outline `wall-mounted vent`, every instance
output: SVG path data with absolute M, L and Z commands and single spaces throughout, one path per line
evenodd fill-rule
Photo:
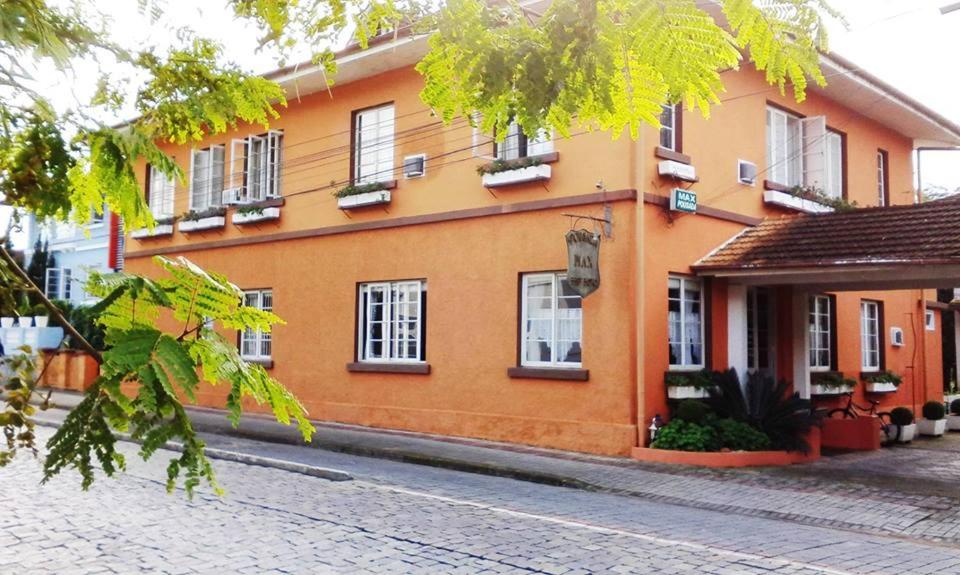
M 900 347 L 904 346 L 904 334 L 902 328 L 898 327 L 891 327 L 891 345 L 895 347 Z
M 742 160 L 738 160 L 738 182 L 742 184 L 751 185 L 755 185 L 757 176 L 757 167 L 754 163 Z
M 411 178 L 421 177 L 425 175 L 425 168 L 426 154 L 418 154 L 405 157 L 403 163 L 403 169 L 404 177 L 408 179 Z

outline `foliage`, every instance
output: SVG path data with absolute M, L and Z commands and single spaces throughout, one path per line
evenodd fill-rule
M 713 425 L 717 432 L 722 447 L 734 451 L 761 451 L 770 449 L 771 441 L 769 437 L 748 424 L 728 418 L 715 420 Z
M 370 182 L 372 183 L 360 184 L 351 184 L 333 192 L 333 196 L 337 198 L 341 198 L 388 189 L 386 183 L 382 182 Z
M 946 413 L 945 407 L 943 403 L 931 400 L 925 403 L 922 407 L 922 412 L 923 418 L 932 421 L 945 419 Z
M 264 212 L 264 207 L 257 205 L 241 205 L 236 209 L 236 213 L 240 215 L 262 215 Z
M 708 370 L 689 373 L 667 373 L 665 376 L 665 385 L 668 387 L 693 387 L 697 389 L 709 389 L 715 385 L 711 378 Z
M 735 370 L 731 369 L 724 372 L 714 372 L 713 377 L 716 387 L 710 390 L 711 400 L 719 418 L 727 417 L 747 424 L 768 436 L 773 449 L 808 453 L 809 447 L 804 437 L 817 422 L 809 400 L 801 399 L 797 393 L 789 393 L 789 384 L 783 380 L 776 382 L 772 377 L 759 373 L 748 375 L 745 394 Z
M 855 387 L 857 382 L 852 379 L 843 377 L 842 374 L 834 372 L 824 372 L 811 374 L 812 379 L 812 383 L 823 387 L 830 390 L 849 389 Z
M 98 323 L 98 310 L 93 306 L 83 305 L 75 306 L 67 301 L 57 300 L 53 302 L 63 315 L 66 320 L 76 329 L 85 340 L 97 350 L 102 351 L 106 349 L 105 338 L 105 329 Z M 67 333 L 63 345 L 72 350 L 82 350 L 84 346 L 74 337 Z M 58 325 L 61 323 L 52 317 L 51 325 Z M 39 309 L 43 309 L 46 316 L 45 309 L 41 305 Z
M 831 208 L 835 211 L 840 212 L 848 211 L 856 209 L 860 207 L 856 201 L 850 202 L 841 197 L 834 197 L 827 194 L 820 188 L 812 186 L 794 186 L 788 193 L 793 196 L 815 202 Z
M 895 407 L 890 413 L 891 424 L 899 426 L 906 426 L 914 423 L 914 413 L 909 408 L 903 407 Z
M 207 218 L 218 217 L 223 217 L 226 213 L 226 208 L 222 206 L 212 206 L 202 210 L 192 210 L 187 212 L 181 216 L 181 221 L 196 221 Z
M 655 441 L 651 444 L 651 448 L 670 450 L 702 452 L 711 451 L 718 451 L 721 447 L 719 438 L 714 428 L 710 426 L 690 422 L 679 419 L 675 419 L 658 431 Z
M 950 407 L 950 411 L 952 415 L 960 415 L 960 399 L 956 399 L 951 402 Z
M 886 370 L 877 374 L 872 374 L 865 377 L 865 381 L 869 383 L 889 383 L 898 387 L 902 382 L 902 376 L 899 375 L 888 370 Z
M 542 164 L 542 160 L 534 156 L 527 157 L 510 160 L 497 159 L 490 163 L 478 166 L 477 171 L 479 175 L 489 174 L 493 174 L 507 171 L 516 170 L 538 165 Z
M 696 400 L 684 400 L 678 406 L 673 418 L 686 421 L 692 423 L 703 424 L 712 412 L 711 408 L 704 402 Z
M 181 397 L 194 403 L 196 390 L 201 381 L 228 385 L 227 405 L 231 422 L 238 425 L 244 396 L 270 406 L 279 422 L 288 424 L 295 419 L 305 440 L 309 441 L 313 430 L 302 404 L 260 367 L 241 360 L 235 344 L 209 327 L 210 320 L 229 330 L 256 329 L 266 331 L 282 321 L 272 313 L 242 305 L 242 291 L 218 274 L 203 271 L 184 258 L 173 260 L 157 257 L 156 261 L 169 274 L 166 279 L 154 280 L 127 274 L 93 274 L 86 289 L 103 300 L 94 308 L 106 330 L 106 344 L 100 376 L 48 443 L 49 451 L 44 465 L 45 481 L 67 467 L 74 467 L 80 472 L 84 489 L 93 482 L 96 464 L 109 476 L 124 468 L 123 457 L 116 451 L 113 430 L 128 432 L 141 444 L 140 456 L 148 458 L 174 438 L 183 444 L 182 454 L 167 465 L 167 488 L 172 491 L 182 473 L 184 487 L 190 495 L 203 479 L 218 489 L 214 472 L 204 453 L 204 443 L 198 438 L 187 415 Z M 153 326 L 161 310 L 184 325 L 178 337 L 161 331 Z M 125 395 L 120 386 L 136 385 L 134 396 Z
M 37 407 L 30 403 L 37 384 L 41 376 L 36 373 L 36 365 L 29 347 L 24 347 L 17 351 L 0 358 L 0 379 L 4 393 L 4 410 L 0 415 L 0 428 L 2 428 L 5 440 L 5 447 L 0 447 L 0 466 L 6 465 L 15 457 L 19 450 L 27 450 L 36 455 L 38 450 L 35 444 L 35 423 L 30 417 L 36 413 Z M 45 399 L 40 405 L 40 409 L 47 409 L 48 404 Z

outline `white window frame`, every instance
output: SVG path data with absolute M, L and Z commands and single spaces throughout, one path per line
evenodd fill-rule
M 240 335 L 240 357 L 247 360 L 272 360 L 272 332 L 266 332 L 262 330 L 244 329 Z M 267 311 L 273 311 L 273 289 L 243 290 L 244 305 Z M 252 343 L 255 353 L 247 353 L 245 349 L 247 341 Z M 263 350 L 265 342 L 270 348 L 270 353 L 264 355 Z M 256 300 L 248 303 L 248 296 L 252 296 Z
M 223 190 L 226 178 L 225 170 L 226 164 L 226 150 L 224 145 L 213 145 L 206 148 L 192 150 L 189 186 L 189 209 L 195 212 L 222 205 Z M 217 152 L 220 156 L 220 161 L 216 161 Z
M 936 316 L 934 310 L 927 309 L 924 316 L 925 320 L 925 331 L 936 331 Z
M 668 278 L 668 303 L 672 300 L 679 302 L 679 342 L 670 340 L 670 328 L 669 305 L 668 309 L 668 359 L 670 346 L 680 343 L 681 348 L 680 363 L 669 363 L 669 370 L 695 370 L 705 368 L 706 364 L 707 343 L 705 338 L 706 308 L 706 296 L 703 282 L 698 279 L 671 274 Z M 687 338 L 686 293 L 689 286 L 696 286 L 696 291 L 700 294 L 699 331 L 699 340 L 701 348 L 700 361 L 696 363 L 688 360 Z M 679 298 L 675 300 L 669 296 L 670 282 L 679 282 Z
M 499 160 L 508 161 L 547 154 L 554 151 L 553 133 L 542 128 L 534 138 L 527 137 L 516 122 L 511 122 L 508 128 L 508 132 L 503 142 L 494 141 L 494 157 Z
M 677 105 L 663 104 L 660 119 L 661 127 L 659 133 L 659 146 L 665 149 L 678 152 L 676 144 L 676 131 Z M 667 138 L 667 142 L 663 142 L 665 134 Z
M 357 308 L 358 313 L 357 346 L 358 361 L 368 363 L 425 363 L 425 345 L 424 300 L 427 285 L 425 280 L 405 280 L 401 281 L 375 282 L 359 284 Z M 382 326 L 381 337 L 382 343 L 381 347 L 382 357 L 372 355 L 371 337 L 373 324 L 371 310 L 373 303 L 370 294 L 375 291 L 380 291 L 384 294 L 383 301 L 383 311 L 380 322 Z M 398 307 L 410 303 L 408 300 L 400 301 L 402 292 L 408 299 L 410 293 L 417 293 L 415 328 L 411 331 L 400 325 L 401 321 L 396 312 Z M 416 356 L 408 356 L 406 343 L 416 343 Z M 394 337 L 398 333 L 403 333 L 400 337 Z
M 832 335 L 831 331 L 833 325 L 832 316 L 834 312 L 831 298 L 826 295 L 810 295 L 808 302 L 808 340 L 809 354 L 808 359 L 810 371 L 815 372 L 821 372 L 832 371 Z M 827 351 L 827 365 L 821 365 L 819 359 L 821 351 Z M 816 336 L 826 334 L 826 347 L 820 347 L 817 343 L 821 338 Z M 819 318 L 826 316 L 826 329 L 821 329 Z M 811 325 L 810 319 L 814 320 Z
M 283 132 L 272 130 L 264 134 L 248 136 L 244 141 L 243 148 L 243 188 L 242 199 L 247 202 L 257 202 L 281 197 L 281 185 L 283 154 Z M 236 144 L 231 142 L 231 172 L 230 183 L 233 188 L 236 180 L 234 173 L 238 160 L 233 155 L 236 151 Z
M 574 369 L 582 367 L 583 341 L 583 314 L 582 299 L 578 294 L 576 298 L 581 300 L 581 308 L 569 308 L 580 310 L 579 325 L 576 342 L 580 344 L 581 362 L 565 361 L 557 358 L 560 340 L 560 319 L 573 319 L 571 318 L 560 318 L 560 308 L 559 304 L 561 285 L 566 278 L 566 274 L 558 272 L 532 273 L 522 274 L 521 285 L 521 298 L 520 363 L 521 367 L 533 367 L 566 368 Z M 531 280 L 549 280 L 551 284 L 551 326 L 550 331 L 551 335 L 550 344 L 551 356 L 549 361 L 535 361 L 527 359 L 527 354 L 530 322 L 528 305 L 529 301 L 528 292 Z
M 72 276 L 70 268 L 47 268 L 45 272 L 44 285 L 44 293 L 48 298 L 66 301 L 70 301 L 72 293 Z M 51 284 L 55 284 L 52 290 Z
M 152 215 L 156 219 L 173 217 L 174 207 L 174 199 L 175 183 L 172 177 L 165 174 L 151 165 L 148 167 L 149 187 L 149 191 L 147 199 L 148 206 Z
M 843 197 L 844 160 L 843 139 L 842 134 L 828 129 L 824 137 L 824 167 L 825 173 L 824 177 L 823 190 L 826 195 L 833 198 L 839 199 Z
M 878 206 L 885 206 L 887 202 L 886 200 L 887 194 L 887 180 L 886 176 L 887 166 L 887 152 L 878 149 L 877 152 L 878 188 Z
M 872 300 L 862 300 L 860 305 L 861 343 L 861 371 L 868 372 L 881 371 L 881 333 L 882 327 L 880 319 L 880 303 Z
M 353 118 L 353 131 L 354 137 L 352 154 L 354 183 L 359 185 L 380 182 L 388 182 L 395 179 L 394 173 L 395 149 L 395 108 L 393 102 L 371 108 L 355 111 Z

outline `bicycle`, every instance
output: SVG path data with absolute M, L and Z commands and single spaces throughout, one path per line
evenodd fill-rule
M 853 392 L 847 392 L 842 394 L 847 397 L 847 403 L 844 407 L 831 409 L 827 412 L 826 417 L 833 418 L 841 414 L 843 419 L 855 419 L 861 417 L 874 417 L 879 418 L 882 431 L 887 440 L 883 445 L 887 445 L 895 442 L 899 440 L 900 432 L 900 427 L 892 425 L 891 416 L 890 412 L 881 412 L 876 409 L 880 402 L 876 400 L 868 399 L 869 407 L 865 407 L 858 404 L 853 401 Z M 891 427 L 896 427 L 896 437 L 891 438 Z

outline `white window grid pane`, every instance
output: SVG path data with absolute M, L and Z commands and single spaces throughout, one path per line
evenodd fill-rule
M 424 281 L 408 281 L 406 282 L 388 282 L 373 284 L 362 284 L 360 290 L 360 326 L 359 357 L 360 361 L 419 362 L 423 361 L 422 327 L 422 293 L 424 289 Z
M 661 125 L 660 134 L 660 146 L 667 149 L 675 151 L 676 147 L 675 138 L 675 106 L 669 105 L 663 105 L 660 120 Z
M 704 348 L 703 295 L 701 282 L 692 279 L 671 277 L 668 282 L 668 345 L 672 356 L 670 368 L 688 368 L 692 369 L 704 367 Z
M 395 125 L 394 106 L 392 104 L 357 113 L 355 121 L 355 147 L 354 151 L 355 161 L 355 179 L 358 184 L 389 181 L 393 179 L 394 145 L 394 131 Z
M 830 299 L 826 296 L 811 296 L 809 300 L 809 318 L 808 322 L 810 357 L 810 369 L 816 371 L 827 371 L 831 368 L 830 359 L 832 355 L 831 344 L 830 320 L 831 312 Z
M 875 302 L 861 302 L 861 335 L 862 369 L 866 371 L 873 370 L 880 369 L 879 352 L 880 345 L 879 340 L 879 305 Z
M 561 289 L 566 279 L 565 274 L 549 273 L 545 274 L 525 274 L 522 278 L 522 303 L 521 316 L 523 331 L 521 338 L 521 365 L 541 367 L 580 367 L 582 363 L 582 303 L 579 295 L 574 295 L 571 289 Z
M 885 158 L 883 152 L 878 151 L 877 156 L 877 163 L 878 197 L 878 206 L 884 206 L 886 202 L 886 184 L 884 174 L 885 176 Z
M 249 359 L 270 359 L 272 355 L 272 333 L 257 329 L 245 329 L 241 335 L 241 357 Z M 253 290 L 244 292 L 243 299 L 244 305 L 265 311 L 272 311 L 272 305 L 273 301 L 272 290 Z
M 151 166 L 150 173 L 150 190 L 148 200 L 149 207 L 152 215 L 155 219 L 173 216 L 174 200 L 174 183 L 173 178 L 168 176 L 159 170 Z
M 841 135 L 834 132 L 827 132 L 826 136 L 826 140 L 824 148 L 826 153 L 825 164 L 826 172 L 824 193 L 832 198 L 838 198 L 842 197 L 843 166 L 842 145 L 842 139 Z

